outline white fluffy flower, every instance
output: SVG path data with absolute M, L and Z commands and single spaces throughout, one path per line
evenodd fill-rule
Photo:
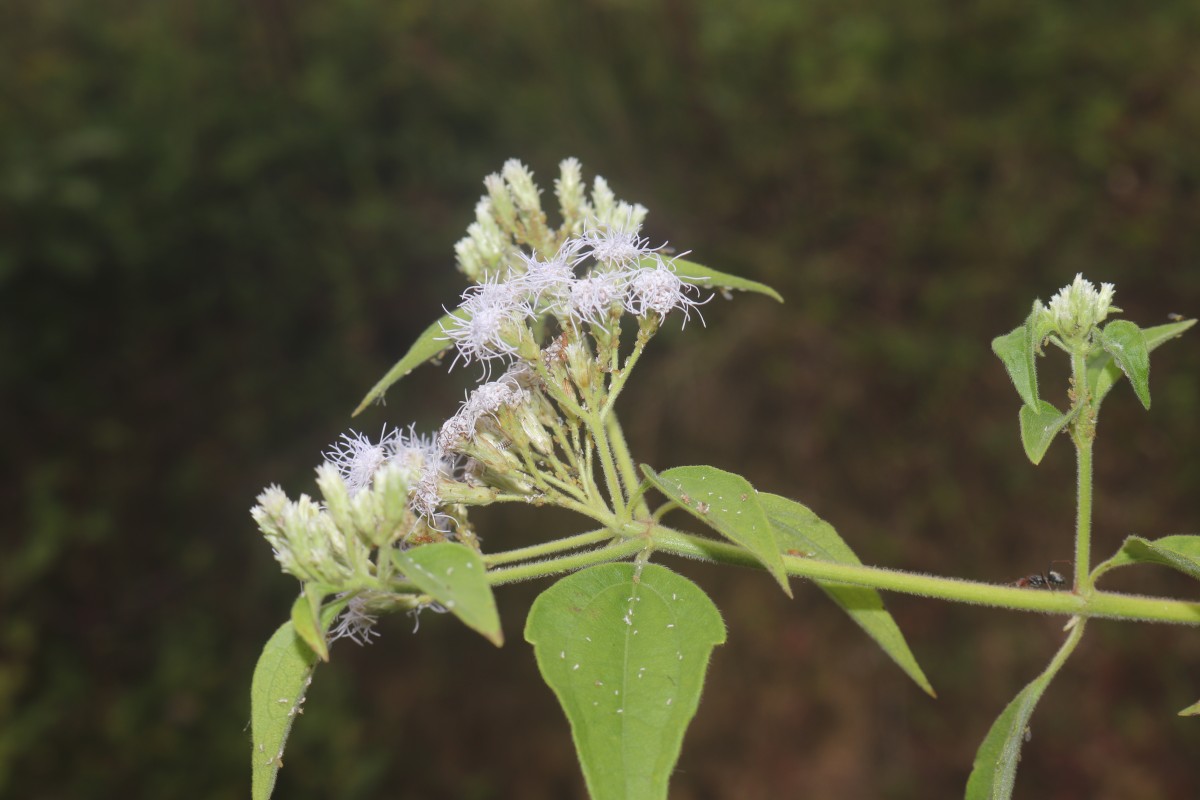
M 348 494 L 352 497 L 361 491 L 370 487 L 372 479 L 377 470 L 385 464 L 392 453 L 395 441 L 401 437 L 400 430 L 387 431 L 385 426 L 378 443 L 373 442 L 366 436 L 353 430 L 342 434 L 339 442 L 335 442 L 324 454 L 325 462 L 334 466 L 346 483 Z
M 631 218 L 626 225 L 601 225 L 586 231 L 580 239 L 580 253 L 585 256 L 589 256 L 600 263 L 619 268 L 635 264 L 639 259 L 657 252 L 660 248 L 650 247 L 648 239 L 639 236 L 639 226 L 633 224 Z
M 469 287 L 463 294 L 463 301 L 459 307 L 460 314 L 454 322 L 443 327 L 446 337 L 454 342 L 458 352 L 454 362 L 469 363 L 473 360 L 486 361 L 512 355 L 517 351 L 512 339 L 528 314 L 526 287 L 519 281 L 502 281 L 494 279 Z
M 554 256 L 546 260 L 522 253 L 520 257 L 525 272 L 514 281 L 523 288 L 526 296 L 525 309 L 530 316 L 553 308 L 560 304 L 569 292 L 570 286 L 574 280 L 576 266 L 584 259 L 579 253 L 581 241 L 577 238 L 567 240 Z
M 595 324 L 601 324 L 614 309 L 619 313 L 623 313 L 626 290 L 625 285 L 626 277 L 624 272 L 593 272 L 587 277 L 575 280 L 571 284 L 565 310 L 568 316 L 577 321 L 584 321 Z
M 668 263 L 660 261 L 655 267 L 635 269 L 630 273 L 627 280 L 628 306 L 636 316 L 645 317 L 652 313 L 662 318 L 675 308 L 682 310 L 686 321 L 690 320 L 690 310 L 707 302 L 711 297 L 699 301 L 688 296 L 688 291 L 700 292 L 697 287 L 683 282 Z
M 458 443 L 470 439 L 474 434 L 476 426 L 482 418 L 493 414 L 504 406 L 514 407 L 528 400 L 529 392 L 520 385 L 514 375 L 509 372 L 497 380 L 480 385 L 468 395 L 457 412 L 444 423 L 437 437 L 437 447 L 443 458 L 447 457 L 455 448 Z

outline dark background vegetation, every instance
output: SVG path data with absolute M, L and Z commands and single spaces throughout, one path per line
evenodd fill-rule
M 488 174 L 514 155 L 533 167 L 548 196 L 559 159 L 571 154 L 651 212 L 647 234 L 693 251 L 694 260 L 773 284 L 788 303 L 744 295 L 704 307 L 706 322 L 657 339 L 622 407 L 636 456 L 656 466 L 712 462 L 803 501 L 833 522 L 867 562 L 1004 583 L 1071 554 L 1073 459 L 1064 440 L 1035 469 L 1016 440 L 1017 399 L 987 345 L 1077 273 L 1116 283 L 1126 317 L 1148 325 L 1200 312 L 1200 5 L 1193 3 L 906 2 L 435 2 L 253 0 L 241 3 L 42 0 L 0 3 L 0 356 L 4 465 L 0 499 L 0 795 L 16 798 L 242 798 L 249 793 L 248 684 L 259 648 L 285 616 L 297 586 L 280 572 L 246 512 L 264 484 L 307 492 L 321 449 L 351 424 L 348 411 L 462 286 L 451 256 Z M 927 699 L 812 586 L 788 601 L 759 573 L 683 564 L 720 605 L 729 625 L 672 785 L 675 798 L 948 798 L 960 796 L 975 748 L 998 711 L 1050 658 L 1063 621 L 891 595 L 891 607 L 941 698 Z M 562 798 L 582 796 L 566 725 L 519 634 L 539 582 L 500 593 L 508 644 L 499 651 L 448 618 L 388 619 L 374 647 L 339 644 L 320 671 L 285 760 L 280 798 Z M 1020 797 L 1193 798 L 1200 795 L 1200 724 L 1174 715 L 1200 696 L 1200 636 L 1181 628 L 1097 622 L 1037 713 L 1018 782 Z M 1197 530 L 1200 338 L 1194 333 L 1156 353 L 1149 415 L 1123 386 L 1106 403 L 1098 450 L 1095 554 L 1109 554 L 1124 536 Z M 368 431 L 413 420 L 430 430 L 453 410 L 470 375 L 425 367 L 356 423 Z M 572 519 L 504 511 L 475 515 L 492 549 L 578 528 Z M 1160 569 L 1113 577 L 1112 587 L 1195 596 L 1193 587 Z

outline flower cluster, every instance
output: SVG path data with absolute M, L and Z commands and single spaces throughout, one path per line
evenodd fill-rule
M 312 581 L 346 591 L 370 585 L 378 570 L 372 555 L 387 548 L 443 539 L 445 530 L 466 528 L 465 516 L 450 519 L 442 512 L 436 521 L 425 519 L 408 504 L 410 489 L 431 469 L 443 469 L 435 443 L 411 431 L 384 430 L 378 442 L 352 430 L 326 452 L 326 459 L 316 470 L 321 503 L 304 494 L 294 502 L 276 485 L 264 490 L 251 512 L 284 570 L 305 582 Z
M 436 450 L 433 440 L 416 435 L 415 426 L 410 426 L 407 432 L 400 429 L 389 431 L 385 427 L 378 442 L 373 442 L 364 435 L 352 430 L 342 435 L 339 441 L 324 453 L 325 462 L 336 467 L 344 481 L 351 497 L 370 487 L 375 474 L 385 465 L 393 465 L 402 470 L 406 479 L 411 480 L 422 472 L 426 463 L 436 457 Z
M 677 309 L 689 320 L 692 309 L 711 298 L 698 299 L 699 288 L 680 279 L 671 260 L 662 255 L 662 247 L 653 247 L 634 230 L 608 226 L 587 228 L 581 236 L 569 238 L 547 259 L 521 252 L 505 275 L 491 277 L 463 292 L 462 301 L 442 330 L 457 351 L 454 363 L 484 362 L 486 375 L 490 361 L 531 354 L 536 345 L 532 328 L 549 316 L 555 318 L 563 329 L 576 330 L 586 326 L 613 329 L 624 313 L 658 322 Z
M 442 326 L 442 335 L 457 351 L 452 364 L 482 363 L 484 377 L 433 437 L 385 427 L 377 439 L 351 430 L 327 450 L 317 473 L 320 502 L 305 495 L 293 502 L 275 485 L 262 492 L 252 514 L 286 573 L 351 599 L 332 635 L 370 642 L 377 612 L 396 608 L 401 596 L 379 591 L 392 574 L 391 550 L 454 538 L 478 549 L 478 541 L 467 521 L 465 507 L 509 500 L 575 505 L 598 492 L 592 469 L 595 451 L 584 409 L 602 408 L 618 370 L 622 315 L 631 314 L 639 319 L 639 339 L 627 368 L 668 313 L 681 310 L 685 324 L 694 308 L 708 301 L 677 273 L 676 261 L 640 234 L 646 208 L 618 200 L 601 177 L 586 192 L 578 161 L 567 159 L 554 186 L 563 220 L 557 230 L 549 227 L 532 174 L 514 159 L 488 178 L 467 236 L 455 246 L 459 269 L 474 281 Z M 498 379 L 490 380 L 495 363 L 507 363 Z
M 550 258 L 570 238 L 582 236 L 588 227 L 636 231 L 645 219 L 648 210 L 643 206 L 618 200 L 604 179 L 598 176 L 594 179 L 590 201 L 585 190 L 578 160 L 569 158 L 560 163 L 560 176 L 555 182 L 555 194 L 559 202 L 562 222 L 557 230 L 550 230 L 540 202 L 540 191 L 534 182 L 532 173 L 516 159 L 504 163 L 500 173 L 489 175 L 484 182 L 487 193 L 476 205 L 474 222 L 468 227 L 467 236 L 455 245 L 458 269 L 474 282 L 482 283 L 511 269 L 523 246 L 540 258 Z
M 1086 336 L 1111 313 L 1119 313 L 1120 309 L 1112 305 L 1115 286 L 1111 283 L 1102 283 L 1099 290 L 1080 273 L 1076 275 L 1074 282 L 1060 290 L 1050 301 L 1048 307 L 1039 302 L 1037 306 L 1044 324 L 1065 339 L 1075 339 Z

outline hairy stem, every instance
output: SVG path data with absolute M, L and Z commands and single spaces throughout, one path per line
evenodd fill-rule
M 493 586 L 547 576 L 580 569 L 585 567 L 617 560 L 633 555 L 646 547 L 647 543 L 644 539 L 628 539 L 608 546 L 557 558 L 552 558 L 489 571 L 487 574 L 489 583 Z
M 1072 399 L 1077 412 L 1070 428 L 1077 455 L 1077 505 L 1074 570 L 1075 578 L 1074 588 L 1076 592 L 1086 594 L 1092 590 L 1092 580 L 1090 566 L 1090 551 L 1093 477 L 1092 472 L 1092 453 L 1095 436 L 1096 414 L 1088 388 L 1086 354 L 1076 350 L 1072 355 Z
M 616 414 L 610 414 L 605 421 L 606 430 L 609 436 L 620 475 L 625 484 L 628 493 L 634 493 L 640 481 L 620 423 Z M 632 506 L 631 511 L 639 517 L 649 516 L 649 508 L 642 494 L 635 493 L 630 499 Z
M 627 521 L 629 518 L 621 482 L 618 475 L 612 451 L 604 422 L 599 414 L 591 414 L 585 420 L 594 441 L 611 502 L 613 512 L 622 516 L 622 521 Z
M 613 538 L 612 532 L 606 528 L 535 545 L 486 555 L 483 561 L 490 567 L 539 558 L 590 545 L 602 543 Z
M 1200 626 L 1200 603 L 1166 598 L 1146 597 L 1095 591 L 1086 596 L 1071 592 L 1060 592 L 1000 585 L 866 566 L 836 563 L 786 555 L 783 559 L 787 574 L 823 581 L 833 581 L 964 603 L 1027 611 L 1132 620 L 1141 620 Z M 651 532 L 656 551 L 721 563 L 759 568 L 763 567 L 752 554 L 740 547 L 715 540 L 683 533 L 659 526 Z M 645 535 L 645 527 L 635 523 L 629 527 L 629 535 Z

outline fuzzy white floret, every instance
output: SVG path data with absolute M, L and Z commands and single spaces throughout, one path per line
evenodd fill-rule
M 325 462 L 334 466 L 346 483 L 349 496 L 353 497 L 361 491 L 370 487 L 375 472 L 385 464 L 394 451 L 395 443 L 403 437 L 398 429 L 388 432 L 385 425 L 379 441 L 374 442 L 368 437 L 353 430 L 342 434 L 339 442 L 335 442 L 324 454 Z
M 635 269 L 628 277 L 628 305 L 631 311 L 638 316 L 644 317 L 655 313 L 661 318 L 678 307 L 684 314 L 685 322 L 690 320 L 690 313 L 692 309 L 707 302 L 711 297 L 701 301 L 688 296 L 689 291 L 699 293 L 699 288 L 683 282 L 668 263 L 660 261 L 655 267 Z
M 458 309 L 462 314 L 442 329 L 447 338 L 454 342 L 458 352 L 452 366 L 460 360 L 465 364 L 474 360 L 485 361 L 513 355 L 517 348 L 506 338 L 513 333 L 514 326 L 523 323 L 529 311 L 527 289 L 520 281 L 504 281 L 492 279 L 468 288 Z
M 577 280 L 571 283 L 566 312 L 572 319 L 597 324 L 602 323 L 611 312 L 623 313 L 626 290 L 626 276 L 619 272 L 594 272 L 588 276 Z

